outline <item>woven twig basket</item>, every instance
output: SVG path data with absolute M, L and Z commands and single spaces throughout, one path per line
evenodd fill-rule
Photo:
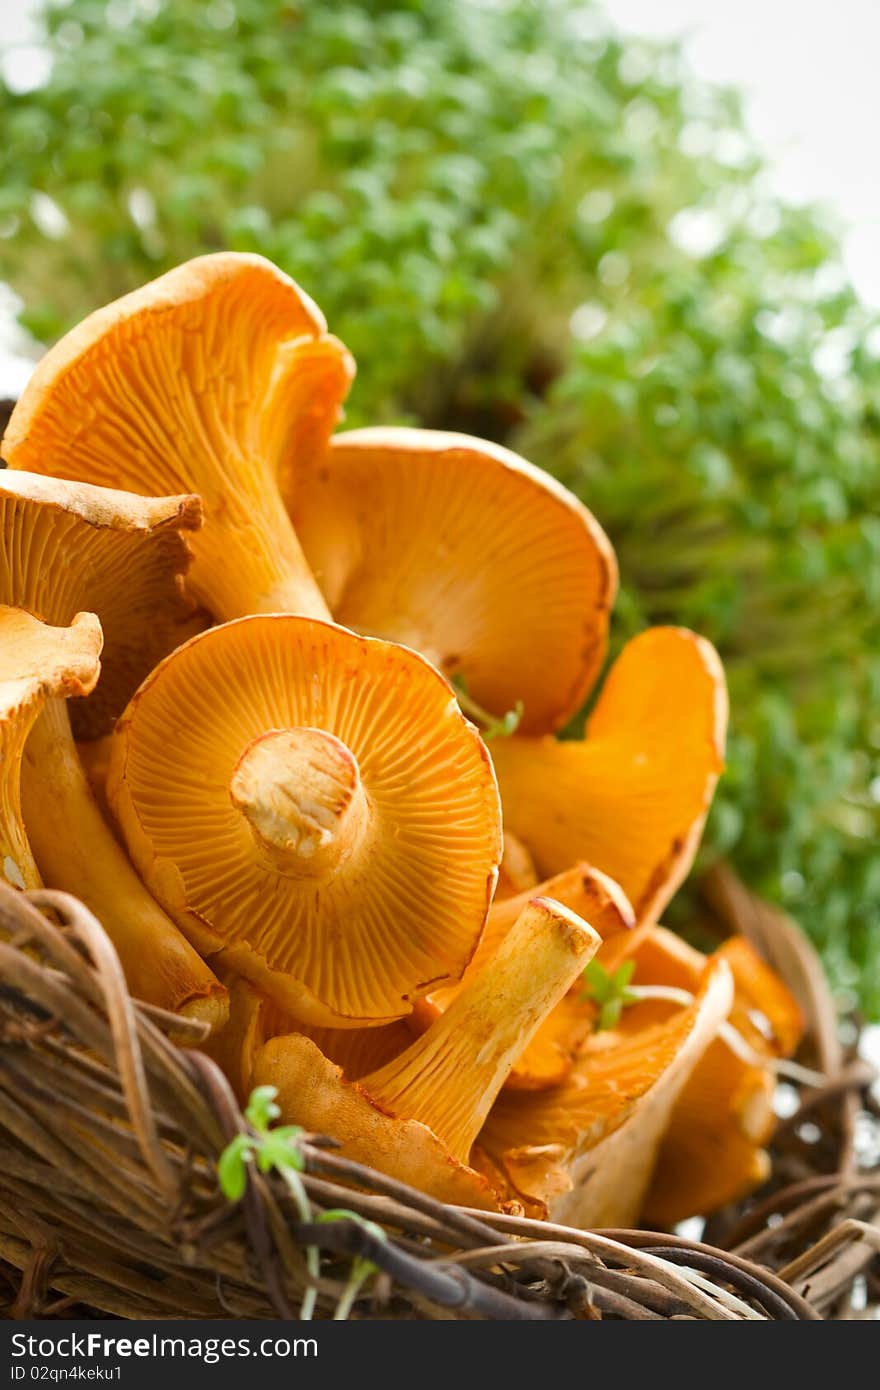
M 355 1257 L 366 1257 L 379 1268 L 351 1311 L 358 1318 L 619 1319 L 805 1319 L 864 1315 L 857 1306 L 878 1296 L 880 1175 L 860 1169 L 853 1141 L 856 1114 L 870 1102 L 867 1070 L 844 1055 L 836 1042 L 829 1002 L 803 942 L 723 872 L 710 886 L 716 910 L 746 926 L 786 974 L 808 1009 L 813 1057 L 830 1079 L 824 1090 L 801 1096 L 800 1109 L 780 1130 L 771 1187 L 745 1206 L 713 1217 L 707 1244 L 647 1231 L 588 1232 L 446 1206 L 341 1157 L 319 1136 L 304 1144 L 305 1184 L 316 1220 L 305 1226 L 280 1180 L 253 1172 L 243 1201 L 230 1205 L 217 1187 L 216 1158 L 245 1122 L 222 1074 L 205 1055 L 169 1041 L 180 1021 L 130 999 L 114 950 L 101 927 L 82 904 L 62 893 L 0 891 L 0 1270 L 7 1317 L 114 1316 L 127 1318 L 296 1317 L 308 1282 L 305 1247 L 322 1251 L 316 1315 L 333 1316 Z M 318 1223 L 320 1212 L 343 1207 L 382 1226 L 384 1239 L 352 1219 Z

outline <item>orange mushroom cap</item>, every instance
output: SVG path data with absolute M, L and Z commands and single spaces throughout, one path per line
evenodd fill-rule
M 347 1080 L 357 1080 L 367 1073 L 380 1067 L 405 1050 L 412 1040 L 412 1034 L 403 1019 L 378 1027 L 344 1029 L 306 1028 L 287 1014 L 279 1005 L 246 980 L 221 969 L 219 973 L 228 991 L 230 1004 L 228 1023 L 202 1047 L 220 1066 L 242 1104 L 246 1102 L 252 1087 L 252 1075 L 256 1053 L 268 1040 L 295 1032 L 303 1034 L 313 1041 L 327 1060 L 340 1067 Z
M 535 895 L 524 893 L 492 907 L 482 939 L 459 985 L 443 988 L 416 1002 L 411 1016 L 379 1027 L 340 1029 L 306 1027 L 290 1018 L 279 1005 L 242 979 L 221 974 L 230 996 L 230 1022 L 207 1050 L 218 1061 L 243 1101 L 249 1093 L 255 1052 L 265 1041 L 294 1031 L 305 1033 L 319 1048 L 325 1058 L 339 1067 L 347 1081 L 357 1081 L 398 1058 L 412 1042 L 413 1031 L 424 1032 L 494 955 Z M 584 1000 L 577 982 L 544 1020 L 510 1071 L 504 1085 L 531 1088 L 553 1085 L 565 1077 L 580 1043 L 594 1024 L 595 1009 Z M 591 916 L 600 937 L 631 926 L 632 912 L 616 885 L 584 865 L 546 882 L 538 892 L 585 918 Z
M 225 252 L 192 260 L 86 318 L 43 357 L 14 410 L 2 445 L 3 458 L 14 468 L 149 494 L 196 492 L 203 498 L 207 524 L 193 543 L 192 591 L 218 619 L 256 611 L 298 611 L 329 617 L 281 501 L 278 480 L 324 449 L 355 371 L 345 347 L 326 333 L 326 322 L 317 307 L 287 276 L 259 256 Z
M 750 1021 L 756 1013 L 765 1021 L 766 1028 L 758 1029 L 769 1052 L 778 1057 L 789 1057 L 794 1054 L 804 1036 L 805 1026 L 803 1011 L 785 983 L 745 938 L 734 936 L 725 941 L 717 953 L 726 960 L 732 971 L 736 986 L 736 1012 L 748 1013 Z
M 222 951 L 225 962 L 309 1025 L 335 1027 L 390 1020 L 408 1013 L 414 1000 L 438 982 L 459 979 L 478 942 L 495 882 L 501 847 L 497 788 L 485 745 L 461 714 L 447 683 L 424 659 L 406 649 L 317 621 L 274 614 L 243 619 L 206 631 L 180 648 L 147 678 L 117 725 L 106 792 L 134 860 L 148 884 L 188 936 L 209 956 Z
M 102 675 L 93 694 L 70 709 L 76 737 L 90 739 L 106 734 L 138 684 L 157 661 L 192 632 L 200 621 L 183 590 L 183 577 L 191 560 L 189 543 L 201 523 L 201 508 L 197 496 L 149 497 L 6 469 L 0 473 L 0 599 L 34 613 L 50 623 L 67 624 L 82 610 L 97 613 L 104 633 Z
M 729 1012 L 734 987 L 727 963 L 717 960 L 705 970 L 693 1002 L 659 1025 L 638 1020 L 641 1003 L 625 1011 L 629 1030 L 595 1034 L 561 1087 L 535 1093 L 505 1091 L 496 1102 L 478 1139 L 479 1148 L 488 1156 L 491 1172 L 504 1175 L 510 1189 L 531 1212 L 578 1226 L 628 1225 L 636 1222 L 674 1103 Z
M 89 695 L 98 680 L 103 639 L 99 620 L 93 613 L 77 613 L 69 627 L 50 627 L 23 610 L 0 605 L 0 878 L 20 889 L 40 887 L 40 878 L 23 823 L 20 792 L 21 762 L 26 739 L 47 699 Z
M 598 867 L 620 884 L 641 922 L 656 919 L 683 880 L 693 860 L 723 760 L 727 712 L 726 688 L 720 660 L 711 645 L 687 630 L 654 627 L 628 643 L 610 671 L 582 742 L 514 737 L 492 741 L 492 754 L 501 790 L 505 826 L 524 842 L 543 876 L 554 874 L 583 859 Z
M 739 1056 L 722 1037 L 711 1044 L 679 1097 L 662 1144 L 645 1206 L 644 1219 L 667 1227 L 691 1215 L 708 1213 L 746 1194 L 769 1175 L 769 1160 L 764 1148 L 775 1127 L 773 1104 L 775 1078 L 768 1061 L 774 1056 L 791 1055 L 804 1029 L 799 1008 L 781 981 L 743 938 L 730 938 L 711 958 L 725 961 L 732 971 L 736 991 L 729 1020 L 751 1052 L 767 1064 L 753 1064 Z M 707 959 L 672 933 L 655 927 L 636 951 L 635 983 L 666 985 L 693 992 L 704 969 Z M 656 1020 L 668 1017 L 677 1007 L 661 999 L 644 1004 Z
M 401 1055 L 412 1042 L 412 1034 L 405 1020 L 400 1019 L 379 1027 L 348 1029 L 313 1028 L 301 1029 L 318 1046 L 325 1057 L 339 1067 L 347 1080 L 357 1081 Z M 277 1009 L 270 1003 L 266 1017 L 267 1036 L 272 1037 L 290 1031 L 290 1022 L 283 1028 Z
M 484 1177 L 455 1159 L 426 1125 L 414 1120 L 389 1115 L 355 1082 L 345 1081 L 341 1068 L 329 1061 L 311 1039 L 298 1033 L 273 1039 L 257 1052 L 252 1077 L 252 1084 L 273 1086 L 284 1123 L 296 1123 L 311 1131 L 332 1136 L 339 1141 L 344 1155 L 419 1189 L 445 1202 L 490 1210 L 497 1208 L 496 1192 Z
M 538 874 L 528 850 L 516 836 L 507 831 L 504 835 L 504 845 L 495 897 L 496 903 L 535 888 L 539 882 Z
M 0 475 L 0 599 L 58 625 L 70 624 L 81 609 L 96 613 L 104 636 L 100 678 L 92 694 L 70 706 L 73 723 L 82 737 L 93 738 L 106 732 L 147 670 L 193 627 L 193 605 L 183 594 L 182 577 L 190 557 L 185 536 L 199 525 L 200 511 L 197 497 L 149 498 L 5 469 Z M 225 1014 L 225 993 L 213 974 L 148 894 L 102 816 L 88 786 L 74 746 L 65 702 L 50 698 L 32 728 L 21 760 L 21 803 L 34 859 L 45 883 L 78 895 L 103 923 L 118 950 L 131 991 L 146 1001 L 218 1024 Z
M 609 613 L 616 593 L 616 561 L 609 541 L 591 514 L 558 483 L 507 449 L 469 436 L 400 428 L 363 429 L 334 436 L 320 465 L 298 476 L 288 505 L 307 558 L 336 620 L 356 630 L 394 640 L 417 649 L 448 676 L 463 676 L 471 697 L 498 717 L 523 702 L 522 730 L 539 733 L 558 728 L 578 710 L 604 661 Z
M 557 903 L 535 898 L 524 910 L 490 968 L 478 973 L 430 1028 L 403 1053 L 355 1083 L 348 1082 L 311 1041 L 298 1035 L 274 1039 L 257 1053 L 252 1082 L 275 1085 L 284 1119 L 337 1138 L 346 1154 L 442 1199 L 485 1207 L 497 1206 L 497 1197 L 490 1183 L 468 1165 L 474 1140 L 515 1059 L 597 949 L 599 939 L 593 930 Z
M 435 990 L 416 1004 L 409 1021 L 417 1030 L 429 1026 L 481 969 L 491 969 L 493 960 L 531 898 L 538 896 L 555 901 L 590 924 L 602 941 L 597 957 L 601 961 L 604 944 L 634 925 L 634 912 L 617 884 L 587 864 L 581 864 L 547 881 L 535 890 L 492 904 L 481 941 L 460 983 Z M 523 1051 L 507 1078 L 506 1086 L 521 1089 L 541 1089 L 561 1083 L 569 1071 L 581 1044 L 594 1025 L 595 1007 L 585 1000 L 578 982 L 541 1024 L 530 1044 Z

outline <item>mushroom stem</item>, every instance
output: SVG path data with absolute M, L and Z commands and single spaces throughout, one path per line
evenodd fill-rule
M 227 995 L 219 981 L 146 890 L 100 813 L 76 753 L 64 700 L 49 700 L 29 736 L 23 757 L 21 794 L 25 823 L 37 866 L 47 886 L 67 890 L 82 899 L 103 924 L 117 951 L 133 996 L 216 1028 L 224 1022 L 228 1011 Z
M 256 492 L 241 478 L 241 489 L 227 481 L 222 503 L 213 489 L 199 487 L 208 523 L 191 542 L 193 561 L 187 576 L 187 588 L 197 601 L 222 622 L 255 613 L 292 613 L 330 621 L 330 612 L 309 567 L 277 491 L 266 478 L 264 487 Z M 166 480 L 157 477 L 154 485 L 160 490 Z M 258 464 L 256 476 L 264 476 Z
M 383 1109 L 427 1124 L 455 1157 L 466 1164 L 474 1141 L 498 1093 L 516 1061 L 538 1029 L 598 949 L 600 937 L 576 915 L 550 899 L 535 898 L 525 907 L 490 964 L 463 988 L 444 1013 L 417 1041 L 392 1062 L 361 1080 L 361 1086 Z
M 267 732 L 248 743 L 235 768 L 228 788 L 232 802 L 245 818 L 263 857 L 271 869 L 291 877 L 323 877 L 336 869 L 360 843 L 369 821 L 369 805 L 355 756 L 335 735 L 320 729 L 301 727 Z
M 300 572 L 286 575 L 275 587 L 254 601 L 249 610 L 257 613 L 284 613 L 310 617 L 328 621 L 333 620 L 319 590 L 309 575 Z M 236 616 L 246 616 L 244 612 L 233 611 Z
M 23 748 L 31 721 L 14 722 L 9 730 L 0 730 L 0 882 L 5 881 L 20 889 L 33 889 L 41 886 L 40 876 L 33 858 L 31 847 L 23 830 L 20 800 L 20 776 Z
M 228 619 L 255 613 L 286 613 L 332 621 L 330 611 L 304 557 L 292 527 L 285 514 L 278 519 L 278 537 L 263 570 L 258 571 L 248 589 L 240 584 L 240 576 L 253 566 L 231 563 L 228 567 L 236 590 L 224 603 L 215 597 L 223 585 L 215 581 L 202 596 L 206 606 L 216 611 L 222 609 L 220 616 Z M 223 533 L 218 538 L 219 544 L 216 548 L 219 552 L 223 544 L 234 544 L 238 539 Z

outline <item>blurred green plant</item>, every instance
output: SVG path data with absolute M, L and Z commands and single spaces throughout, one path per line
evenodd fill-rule
M 263 252 L 305 283 L 359 361 L 349 423 L 403 418 L 483 433 L 517 447 L 576 489 L 606 526 L 619 551 L 624 584 L 614 633 L 617 643 L 649 621 L 689 623 L 717 642 L 728 668 L 733 714 L 728 771 L 707 829 L 708 852 L 727 852 L 753 887 L 792 910 L 819 944 L 835 982 L 880 1016 L 880 645 L 877 614 L 880 595 L 880 329 L 857 301 L 840 270 L 836 241 L 816 212 L 784 208 L 771 197 L 733 95 L 697 84 L 675 49 L 617 37 L 599 10 L 575 0 L 236 0 L 73 0 L 44 6 L 49 76 L 35 91 L 16 91 L 14 53 L 0 95 L 0 273 L 24 300 L 23 323 L 47 342 L 88 311 L 190 255 L 224 246 Z

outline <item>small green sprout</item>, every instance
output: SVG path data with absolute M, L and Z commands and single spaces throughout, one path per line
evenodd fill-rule
M 272 1128 L 272 1123 L 280 1117 L 281 1112 L 276 1100 L 277 1088 L 263 1085 L 252 1091 L 244 1114 L 252 1132 L 237 1134 L 221 1153 L 217 1166 L 221 1190 L 230 1201 L 240 1201 L 246 1189 L 248 1164 L 255 1163 L 260 1172 L 277 1171 L 295 1199 L 302 1222 L 309 1223 L 316 1219 L 300 1176 L 306 1165 L 299 1145 L 304 1130 L 294 1124 Z M 377 1270 L 377 1266 L 367 1258 L 355 1256 L 352 1261 L 348 1282 L 334 1314 L 334 1320 L 346 1320 L 363 1285 Z M 387 1239 L 383 1228 L 349 1209 L 328 1209 L 316 1217 L 318 1223 L 348 1220 L 358 1225 L 375 1239 L 383 1241 Z M 301 1316 L 305 1321 L 311 1318 L 315 1308 L 316 1290 L 314 1286 L 304 1293 Z M 307 1266 L 314 1282 L 319 1277 L 319 1251 L 313 1246 L 307 1249 Z
M 271 1122 L 279 1117 L 281 1112 L 275 1100 L 276 1088 L 262 1085 L 252 1092 L 244 1115 L 255 1134 L 239 1133 L 224 1149 L 218 1161 L 218 1175 L 222 1192 L 231 1201 L 240 1200 L 246 1190 L 248 1164 L 254 1161 L 261 1172 L 293 1170 L 296 1174 L 304 1170 L 304 1160 L 297 1144 L 303 1132 L 299 1126 L 282 1126 L 271 1130 Z
M 509 737 L 515 733 L 521 722 L 524 712 L 524 706 L 523 701 L 517 700 L 513 708 L 499 718 L 489 717 L 488 722 L 482 732 L 483 740 L 488 741 L 492 739 Z
M 222 1192 L 231 1201 L 239 1201 L 247 1188 L 247 1166 L 255 1162 L 261 1173 L 276 1171 L 283 1180 L 295 1202 L 301 1220 L 305 1225 L 313 1220 L 312 1207 L 300 1174 L 304 1171 L 305 1163 L 299 1144 L 303 1131 L 299 1126 L 291 1125 L 271 1128 L 272 1122 L 280 1117 L 281 1112 L 276 1102 L 277 1088 L 270 1086 L 260 1086 L 252 1091 L 245 1113 L 252 1132 L 237 1134 L 224 1149 L 218 1160 L 218 1176 Z M 319 1271 L 319 1252 L 316 1247 L 307 1247 L 305 1260 L 313 1284 L 304 1292 L 301 1310 L 301 1320 L 311 1320 L 315 1308 Z
M 622 963 L 615 972 L 609 973 L 598 961 L 592 960 L 583 972 L 587 987 L 581 997 L 592 1001 L 600 1007 L 594 1028 L 597 1032 L 614 1028 L 619 1021 L 623 1008 L 635 1002 L 639 997 L 637 992 L 628 988 L 635 969 L 635 961 L 629 960 Z
M 466 679 L 462 673 L 458 672 L 452 678 L 452 684 L 457 694 L 462 711 L 480 725 L 481 733 L 484 741 L 512 736 L 517 730 L 524 715 L 524 704 L 522 700 L 516 700 L 514 707 L 501 716 L 493 715 L 482 707 L 470 696 Z
M 353 1258 L 348 1282 L 334 1313 L 334 1320 L 345 1320 L 349 1315 L 355 1301 L 366 1280 L 379 1270 L 372 1260 L 357 1255 Z M 377 1240 L 386 1241 L 387 1235 L 383 1228 L 375 1223 L 348 1209 L 329 1209 L 319 1215 L 318 1221 L 322 1223 L 344 1220 L 352 1221 Z

